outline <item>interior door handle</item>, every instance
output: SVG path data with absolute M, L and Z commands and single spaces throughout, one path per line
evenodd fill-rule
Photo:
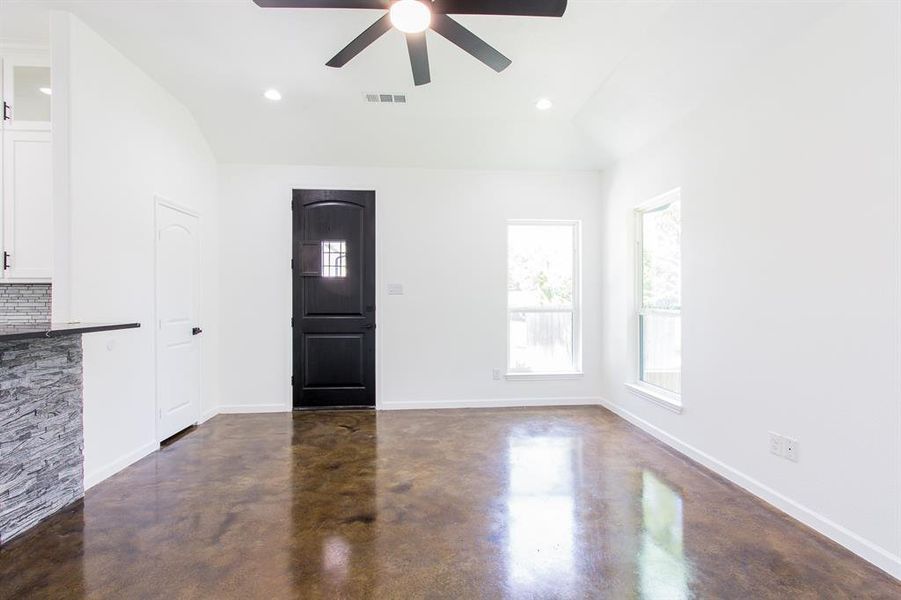
M 201 333 L 202 333 L 203 330 L 201 328 L 197 327 L 193 327 L 192 330 L 192 335 L 196 335 L 195 336 Z

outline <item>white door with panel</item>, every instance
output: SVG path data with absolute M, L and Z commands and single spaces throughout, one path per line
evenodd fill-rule
M 52 180 L 50 132 L 6 130 L 3 134 L 3 150 L 2 155 L 3 171 L 2 236 L 3 267 L 2 278 L 6 280 L 26 281 L 31 280 L 49 280 L 52 275 Z
M 201 339 L 198 314 L 200 282 L 200 235 L 199 216 L 159 201 L 156 205 L 156 285 L 157 329 L 156 336 L 157 358 L 157 397 L 158 417 L 157 438 L 161 441 L 196 423 L 199 419 L 201 399 Z

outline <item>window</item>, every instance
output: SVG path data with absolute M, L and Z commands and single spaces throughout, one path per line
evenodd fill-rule
M 508 224 L 508 366 L 508 376 L 575 374 L 580 370 L 579 260 L 579 222 L 545 221 L 515 221 Z
M 346 241 L 321 241 L 321 276 L 329 278 L 341 278 L 346 277 L 347 273 L 346 256 Z
M 660 398 L 680 405 L 681 385 L 681 215 L 679 190 L 674 190 L 637 211 L 637 254 L 638 312 L 639 382 L 655 389 L 664 391 Z

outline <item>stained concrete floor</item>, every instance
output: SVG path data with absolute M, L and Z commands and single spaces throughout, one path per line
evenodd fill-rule
M 572 408 L 387 412 L 342 412 L 218 416 L 184 437 L 88 491 L 85 499 L 0 548 L 0 598 L 398 598 L 643 598 L 666 599 L 695 598 L 901 598 L 901 584 L 824 538 L 665 447 L 602 408 Z

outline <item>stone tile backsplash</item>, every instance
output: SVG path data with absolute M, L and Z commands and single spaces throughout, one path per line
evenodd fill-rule
M 13 284 L 0 284 L 0 325 L 7 325 L 11 324 L 22 325 L 45 323 L 50 321 L 51 315 L 51 284 L 33 283 L 15 283 Z

